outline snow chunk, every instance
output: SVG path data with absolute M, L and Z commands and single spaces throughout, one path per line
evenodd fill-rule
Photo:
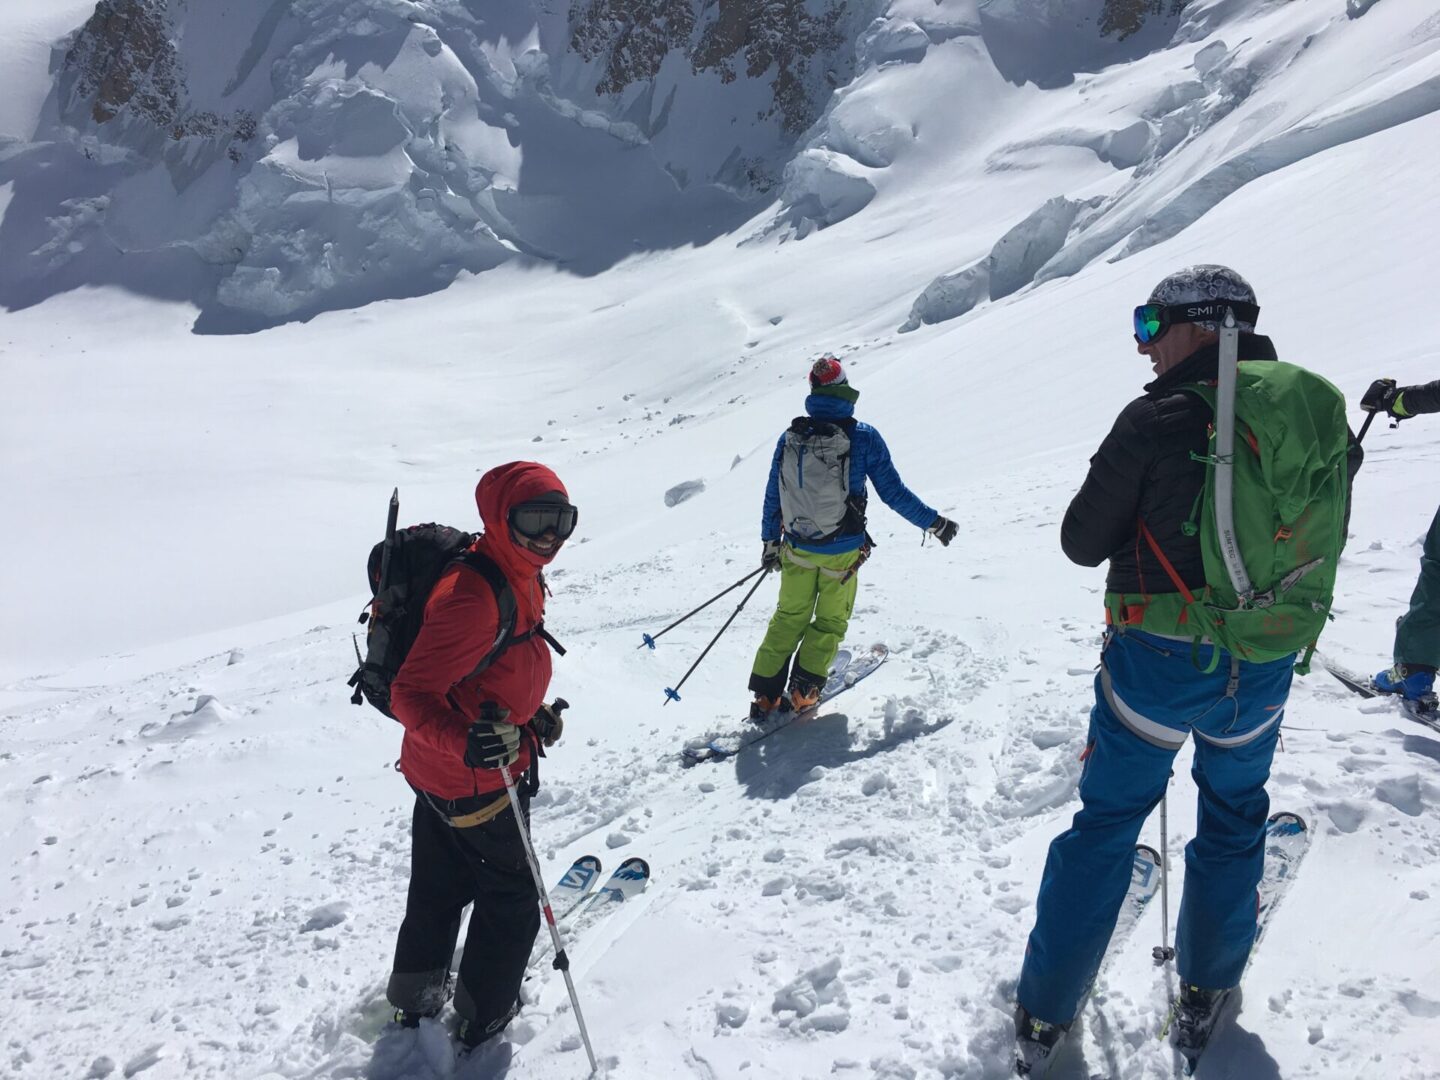
M 164 1044 L 153 1044 L 129 1060 L 124 1067 L 123 1074 L 127 1079 L 147 1070 L 160 1062 Z
M 665 507 L 673 507 L 691 498 L 696 495 L 704 492 L 706 486 L 702 478 L 697 480 L 685 481 L 670 488 L 665 492 L 664 499 Z
M 731 1003 L 721 1003 L 716 1005 L 715 1009 L 717 1028 L 737 1029 L 743 1026 L 749 1018 L 749 1006 Z
M 349 904 L 343 901 L 338 901 L 323 905 L 314 909 L 306 922 L 301 928 L 300 933 L 307 933 L 331 929 L 343 923 L 348 916 Z
M 1383 781 L 1376 785 L 1375 795 L 1377 799 L 1392 806 L 1408 816 L 1416 817 L 1423 813 L 1425 806 L 1425 801 L 1418 773 L 1404 777 Z
M 102 1055 L 94 1060 L 85 1076 L 85 1080 L 102 1080 L 110 1075 L 116 1068 L 114 1061 L 110 1058 Z
M 782 876 L 766 882 L 762 889 L 762 896 L 766 897 L 779 895 L 785 891 L 792 883 L 792 879 L 788 876 L 782 875 Z
M 180 742 L 202 733 L 209 728 L 233 720 L 234 714 L 223 706 L 213 695 L 201 694 L 190 711 L 172 714 L 169 720 L 162 723 L 147 723 L 141 727 L 139 734 L 144 738 L 160 742 Z
M 777 992 L 772 1003 L 772 1013 L 794 1012 L 798 1018 L 810 1017 L 822 1006 L 836 1006 L 847 1011 L 849 1003 L 843 983 L 840 979 L 841 957 L 835 956 L 818 966 L 808 970 Z
M 626 833 L 617 831 L 609 834 L 606 839 L 607 848 L 614 849 L 630 844 L 632 838 Z

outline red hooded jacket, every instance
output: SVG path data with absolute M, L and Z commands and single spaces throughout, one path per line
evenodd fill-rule
M 480 676 L 469 676 L 496 639 L 500 616 L 492 588 L 479 573 L 458 565 L 442 575 L 428 599 L 422 629 L 391 685 L 391 709 L 405 728 L 399 767 L 413 786 L 443 799 L 456 799 L 495 791 L 505 786 L 498 770 L 468 768 L 464 763 L 468 729 L 479 716 L 482 702 L 494 702 L 516 725 L 526 725 L 544 701 L 552 673 L 550 649 L 539 635 L 506 648 Z M 544 593 L 539 571 L 549 560 L 511 541 L 507 515 L 515 505 L 551 492 L 567 493 L 552 470 L 535 462 L 515 462 L 487 471 L 476 487 L 476 501 L 485 530 L 471 548 L 490 557 L 499 566 L 512 587 L 516 602 L 515 636 L 531 631 L 543 619 Z M 525 740 L 511 774 L 518 775 L 530 765 L 529 740 Z

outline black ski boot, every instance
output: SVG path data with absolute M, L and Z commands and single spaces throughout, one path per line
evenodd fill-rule
M 1182 984 L 1175 1012 L 1174 1032 L 1172 1041 L 1175 1048 L 1188 1059 L 1196 1058 L 1204 1048 L 1219 1017 L 1220 1005 L 1228 992 L 1224 990 L 1208 990 L 1188 984 Z
M 432 1018 L 437 1014 L 413 1012 L 397 1008 L 394 1015 L 394 1022 L 404 1029 L 418 1029 L 421 1019 Z
M 1070 1026 L 1046 1022 L 1034 1017 L 1022 1005 L 1017 1004 L 1014 1017 L 1016 1036 L 1015 1075 L 1020 1076 L 1043 1076 Z
M 472 1054 L 502 1032 L 521 1010 L 518 1000 L 506 1014 L 492 1021 L 487 1025 L 483 1025 L 478 1021 L 461 1018 L 456 1029 L 456 1036 L 460 1046 L 460 1053 L 467 1055 Z

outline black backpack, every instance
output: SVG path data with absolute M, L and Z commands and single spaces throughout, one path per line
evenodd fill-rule
M 484 577 L 494 593 L 500 620 L 496 639 L 469 677 L 486 670 L 504 650 L 537 634 L 556 646 L 541 625 L 523 635 L 515 635 L 516 609 L 515 595 L 499 566 L 486 555 L 468 550 L 477 535 L 429 522 L 393 532 L 389 540 L 376 544 L 370 554 L 366 570 L 374 599 L 358 620 L 367 626 L 367 649 L 362 658 L 357 639 L 355 646 L 359 665 L 347 684 L 354 688 L 351 703 L 359 706 L 365 700 L 387 716 L 394 718 L 390 705 L 390 687 L 421 630 L 427 600 L 437 582 L 452 565 L 460 563 Z

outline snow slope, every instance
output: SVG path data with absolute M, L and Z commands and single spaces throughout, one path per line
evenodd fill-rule
M 1232 48 L 1325 15 L 1324 37 L 1275 73 L 1267 92 L 1310 111 L 1274 116 L 1274 138 L 1359 109 L 1390 118 L 1267 170 L 1117 261 L 1127 233 L 1073 269 L 940 324 L 896 334 L 926 282 L 984 259 L 1001 235 L 1053 196 L 1109 200 L 1092 228 L 1144 197 L 1161 215 L 1224 159 L 1222 126 L 1167 180 L 1052 139 L 996 158 L 1022 134 L 1093 124 L 1107 93 L 1138 101 L 1161 93 L 1184 58 L 1174 49 L 1049 90 L 1006 83 L 967 34 L 862 75 L 814 133 L 856 132 L 919 131 L 887 167 L 863 166 L 875 193 L 863 210 L 819 231 L 768 213 L 708 246 L 637 254 L 590 278 L 511 263 L 426 297 L 328 314 L 243 339 L 191 335 L 194 309 L 89 286 L 0 317 L 0 475 L 12 512 L 0 543 L 11 616 L 0 631 L 0 779 L 7 873 L 0 899 L 1 1074 L 23 1076 L 429 1078 L 455 1074 L 433 1029 L 371 1048 L 408 868 L 408 793 L 391 768 L 399 741 L 393 723 L 346 700 L 362 561 L 397 482 L 406 520 L 472 521 L 472 483 L 493 462 L 531 455 L 557 467 L 584 512 L 582 532 L 558 560 L 549 623 L 569 648 L 554 685 L 574 706 L 566 739 L 550 757 L 535 827 L 548 878 L 581 852 L 649 858 L 656 876 L 640 901 L 574 950 L 586 1017 L 612 1077 L 1004 1077 L 1010 1000 L 1047 842 L 1070 818 L 1098 638 L 1101 573 L 1070 566 L 1057 549 L 1057 523 L 1099 437 L 1148 373 L 1128 342 L 1128 310 L 1166 270 L 1190 261 L 1225 260 L 1253 281 L 1281 354 L 1316 368 L 1354 397 L 1379 374 L 1413 382 L 1434 378 L 1440 335 L 1425 318 L 1437 265 L 1433 177 L 1440 160 L 1440 116 L 1405 112 L 1433 69 L 1438 22 L 1419 0 L 1385 0 L 1354 21 L 1337 5 L 1196 5 Z M 1378 703 L 1359 703 L 1319 672 L 1296 684 L 1271 800 L 1310 819 L 1316 844 L 1246 980 L 1243 1011 L 1213 1045 L 1207 1076 L 1433 1077 L 1440 920 L 1440 739 Z M 828 713 L 724 765 L 682 771 L 674 753 L 684 739 L 733 722 L 772 591 L 764 588 L 670 707 L 662 697 L 729 613 L 726 601 L 645 651 L 635 644 L 754 566 L 759 497 L 773 437 L 799 406 L 806 360 L 827 347 L 840 353 L 908 483 L 964 528 L 950 549 L 928 546 L 880 506 L 852 636 L 890 644 L 893 659 Z M 1436 501 L 1440 429 L 1424 420 L 1370 430 L 1328 651 L 1359 667 L 1381 665 Z M 1140 946 L 1114 963 L 1060 1078 L 1173 1076 L 1173 1057 L 1156 1040 L 1167 982 Z M 457 1076 L 578 1077 L 586 1072 L 561 987 L 548 972 L 531 982 L 510 1065 L 464 1066 Z M 1181 760 L 1171 803 L 1172 851 L 1194 831 L 1193 791 Z M 1138 929 L 1137 947 L 1160 939 L 1158 907 Z M 1324 45 L 1331 88 L 1303 65 Z M 665 492 L 700 479 L 705 489 L 670 507 Z M 1395 70 L 1373 71 L 1386 41 Z

